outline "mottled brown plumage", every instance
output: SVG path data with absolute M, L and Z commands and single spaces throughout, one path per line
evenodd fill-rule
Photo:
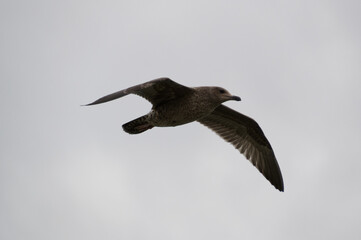
M 235 100 L 240 101 L 239 97 L 233 96 L 225 89 L 218 87 L 200 87 L 190 88 L 179 84 L 167 78 L 160 78 L 128 88 L 103 97 L 87 105 L 92 105 L 107 102 L 124 96 L 130 94 L 135 94 L 145 98 L 152 103 L 153 107 L 149 113 L 123 125 L 123 130 L 131 134 L 138 134 L 154 127 L 161 127 L 176 126 L 195 121 L 197 121 L 206 126 L 215 132 L 226 141 L 231 143 L 238 150 L 280 191 L 284 190 L 282 175 L 273 151 L 271 146 L 258 124 L 252 119 L 221 104 L 229 100 Z

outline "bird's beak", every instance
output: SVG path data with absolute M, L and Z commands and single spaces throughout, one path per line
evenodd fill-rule
M 241 98 L 237 96 L 230 96 L 230 100 L 241 101 Z

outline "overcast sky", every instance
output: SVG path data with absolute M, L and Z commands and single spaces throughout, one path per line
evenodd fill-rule
M 1 0 L 0 8 L 0 239 L 60 239 L 361 239 L 361 158 L 361 1 L 353 1 L 96 1 L 92 0 L 50 1 Z M 152 105 L 143 99 L 133 95 L 105 104 L 89 107 L 79 107 L 109 93 L 165 75 L 186 86 L 221 86 L 242 98 L 242 102 L 230 102 L 226 105 L 255 119 L 262 128 L 273 147 L 284 177 L 285 193 L 279 192 L 232 146 L 197 122 L 174 128 L 156 128 L 139 135 L 130 135 L 122 131 L 121 125 L 148 112 Z

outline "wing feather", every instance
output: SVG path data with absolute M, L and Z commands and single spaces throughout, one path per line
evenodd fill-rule
M 206 126 L 215 132 L 226 141 L 230 143 L 246 157 L 270 182 L 276 188 L 282 192 L 284 189 L 283 181 L 281 172 L 275 156 L 271 146 L 258 124 L 252 119 L 227 107 L 223 105 L 220 105 L 209 115 L 198 120 L 202 124 Z
M 140 96 L 146 99 L 154 105 L 152 106 L 156 106 L 160 104 L 176 98 L 181 97 L 192 92 L 193 89 L 182 85 L 175 82 L 168 78 L 160 78 L 150 81 L 146 82 L 142 84 L 139 84 L 129 88 L 118 91 L 100 98 L 95 101 L 91 103 L 86 105 L 86 106 L 98 104 L 103 103 L 114 100 L 120 98 L 129 94 L 135 94 Z

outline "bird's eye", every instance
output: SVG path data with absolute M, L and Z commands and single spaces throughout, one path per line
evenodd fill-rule
M 224 94 L 225 92 L 225 90 L 221 89 L 220 88 L 219 93 Z

